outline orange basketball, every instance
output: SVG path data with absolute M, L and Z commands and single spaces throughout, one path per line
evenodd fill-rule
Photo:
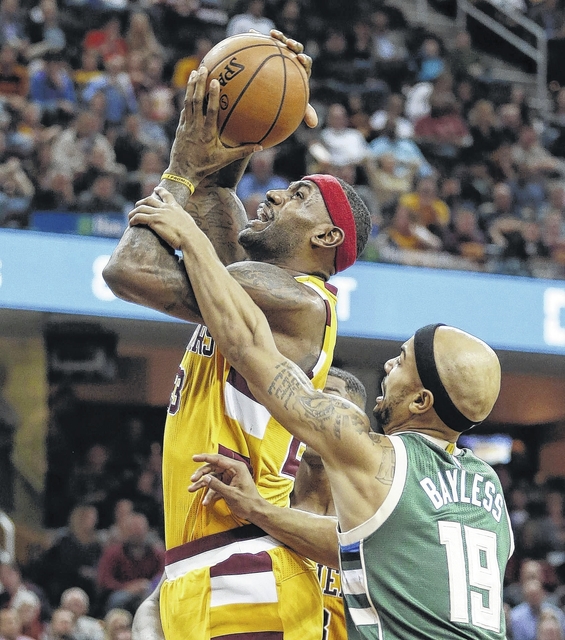
M 271 147 L 283 141 L 295 131 L 303 119 L 309 98 L 309 88 L 306 72 L 295 54 L 277 40 L 265 35 L 246 33 L 226 38 L 210 50 L 201 63 L 209 70 L 208 82 L 215 77 L 220 82 L 220 105 L 218 119 L 220 138 L 225 145 L 232 147 L 244 144 L 261 144 L 264 148 Z

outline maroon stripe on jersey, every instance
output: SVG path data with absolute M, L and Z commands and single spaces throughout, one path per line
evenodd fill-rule
M 220 444 L 218 446 L 218 453 L 230 458 L 236 460 L 243 462 L 247 467 L 252 476 L 253 474 L 253 470 L 249 456 L 248 458 L 239 453 Z
M 204 537 L 167 550 L 165 553 L 165 563 L 169 565 L 184 559 L 196 556 L 202 553 L 225 546 L 234 542 L 261 537 L 268 535 L 256 525 L 246 525 L 237 528 Z
M 326 311 L 326 326 L 331 326 L 331 316 L 332 318 L 331 311 L 331 307 L 328 300 L 324 300 Z
M 240 633 L 218 636 L 213 636 L 210 640 L 283 640 L 284 636 L 283 632 L 277 631 L 266 631 L 262 632 L 256 632 Z
M 226 560 L 215 565 L 210 568 L 210 578 L 229 575 L 238 575 L 260 573 L 272 571 L 272 560 L 268 553 L 264 551 L 256 554 L 249 553 L 235 554 Z
M 337 296 L 338 292 L 338 288 L 333 285 L 327 282 L 324 283 L 326 289 L 331 292 L 334 296 Z
M 255 402 L 257 402 L 253 395 L 249 389 L 248 385 L 245 379 L 232 367 L 229 372 L 227 378 L 227 382 L 232 386 L 238 391 Z

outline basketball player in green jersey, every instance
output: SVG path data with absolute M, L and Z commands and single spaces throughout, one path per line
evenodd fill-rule
M 363 638 L 385 640 L 432 640 L 457 638 L 499 640 L 505 638 L 502 586 L 506 563 L 513 550 L 513 540 L 501 484 L 493 470 L 469 451 L 455 446 L 459 434 L 487 418 L 500 391 L 500 364 L 494 351 L 480 339 L 453 327 L 432 324 L 422 328 L 402 345 L 399 356 L 386 362 L 385 375 L 374 412 L 386 435 L 368 434 L 369 418 L 351 402 L 314 389 L 305 374 L 277 350 L 265 316 L 223 267 L 208 239 L 166 190 L 159 188 L 157 192 L 162 201 L 150 197 L 130 214 L 130 224 L 147 224 L 175 249 L 183 251 L 187 272 L 206 324 L 228 360 L 247 381 L 251 392 L 290 432 L 320 453 L 329 479 L 339 523 L 338 535 L 342 581 L 349 629 Z M 194 475 L 192 490 L 208 487 L 229 497 L 221 483 L 232 484 L 241 468 L 217 454 L 195 457 L 208 463 Z M 302 522 L 311 519 L 295 536 L 302 538 L 302 552 L 316 560 L 334 524 L 323 517 L 297 512 Z

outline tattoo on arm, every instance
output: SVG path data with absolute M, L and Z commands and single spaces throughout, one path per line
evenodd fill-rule
M 268 388 L 268 394 L 280 400 L 285 408 L 297 419 L 316 432 L 327 432 L 340 441 L 342 434 L 342 428 L 351 429 L 358 433 L 366 433 L 366 425 L 361 415 L 351 411 L 351 406 L 336 396 L 329 398 L 318 391 L 304 390 L 304 382 L 308 383 L 307 376 L 287 362 L 277 365 L 278 372 Z
M 249 262 L 238 264 L 236 270 L 230 271 L 236 280 L 241 284 L 252 297 L 254 293 L 261 294 L 268 292 L 269 298 L 283 302 L 287 305 L 303 303 L 305 294 L 303 285 L 297 283 L 294 278 L 277 267 L 273 267 L 264 263 Z
M 394 477 L 395 467 L 395 452 L 393 447 L 388 438 L 382 435 L 371 432 L 370 437 L 373 443 L 379 446 L 381 450 L 381 460 L 379 468 L 375 478 L 382 483 L 386 485 L 391 485 Z

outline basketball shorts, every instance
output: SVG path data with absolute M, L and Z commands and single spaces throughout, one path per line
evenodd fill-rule
M 209 536 L 166 551 L 165 579 L 160 590 L 160 616 L 166 640 L 210 640 L 217 637 L 227 640 L 321 640 L 323 625 L 322 595 L 314 564 L 296 554 L 254 525 L 245 526 Z

